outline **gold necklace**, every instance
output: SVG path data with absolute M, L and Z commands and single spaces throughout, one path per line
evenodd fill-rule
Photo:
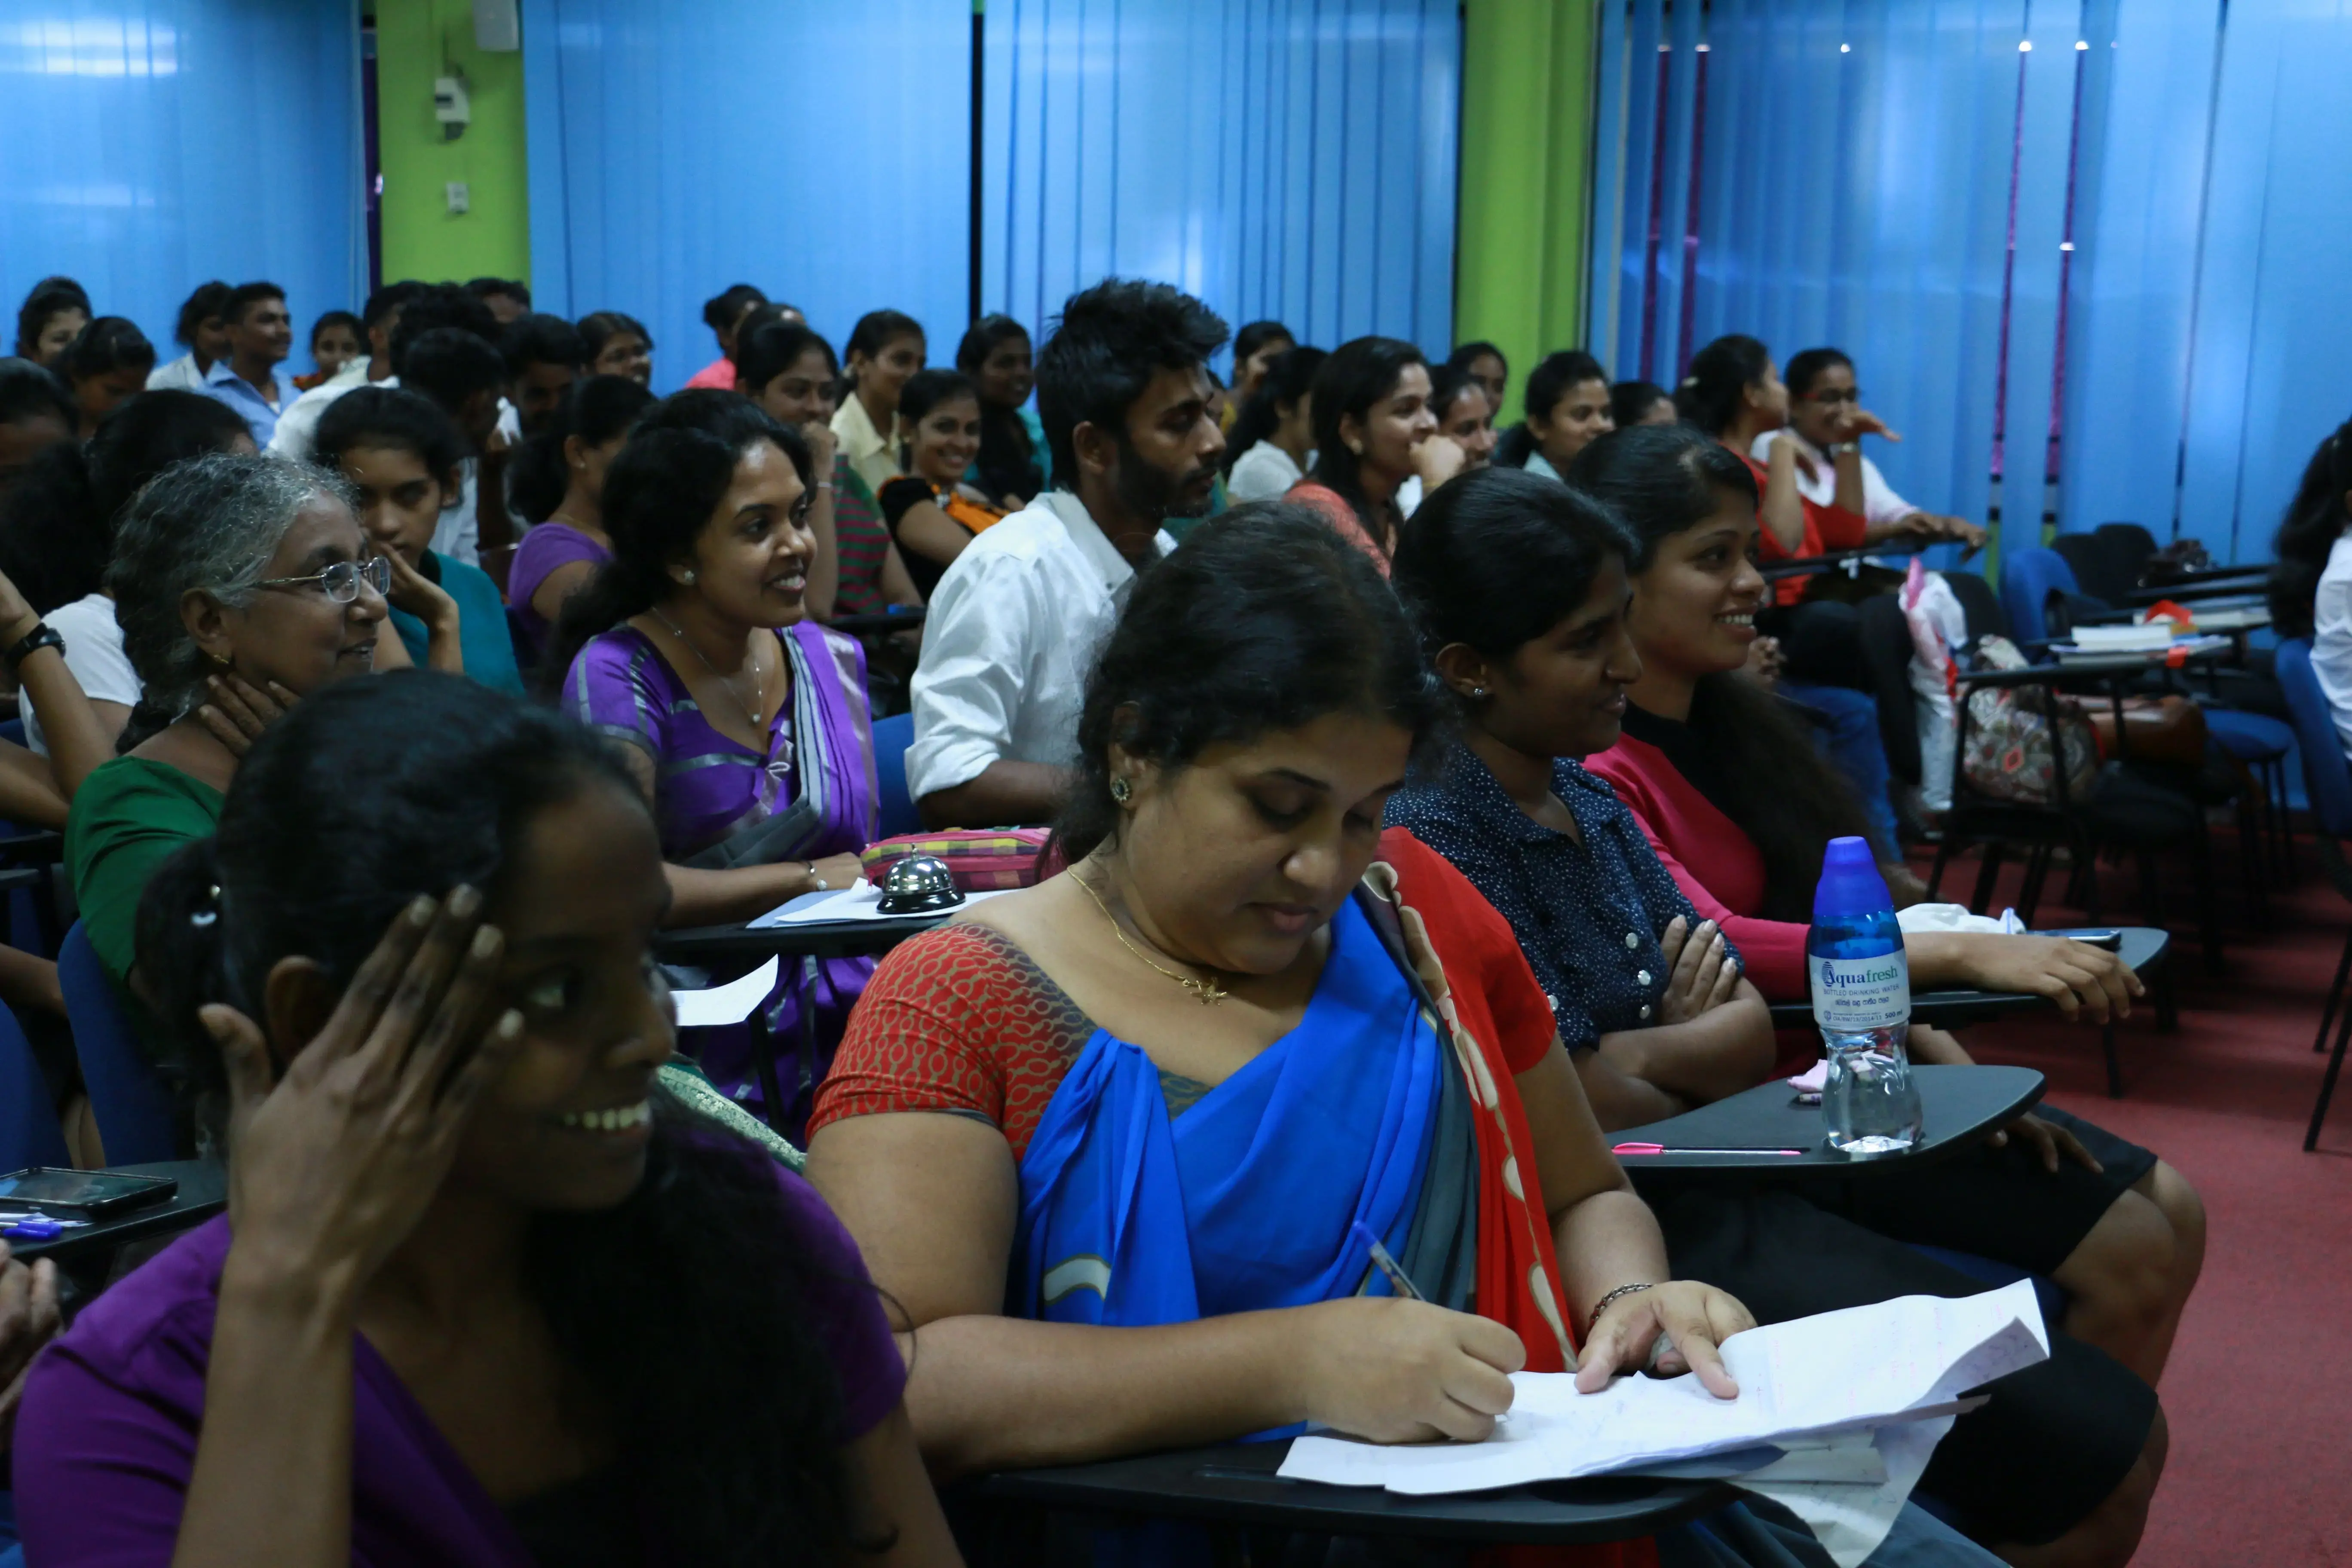
M 763 682 L 764 673 L 754 652 L 750 660 L 755 690 L 760 699 L 757 704 L 744 704 L 740 691 L 730 679 L 720 674 L 710 662 L 675 623 L 656 606 L 650 611 L 670 631 L 673 636 L 691 651 L 707 670 L 738 703 L 745 707 L 747 720 L 755 734 L 762 731 L 765 723 Z
M 1153 971 L 1182 986 L 1205 1006 L 1221 1004 L 1230 994 L 1222 984 L 1214 971 L 1210 971 L 1208 979 L 1202 980 L 1178 973 L 1157 963 L 1128 938 L 1117 917 L 1109 910 L 1101 895 L 1082 875 L 1073 879 L 1089 894 L 1112 927 L 1115 936 L 1123 947 Z

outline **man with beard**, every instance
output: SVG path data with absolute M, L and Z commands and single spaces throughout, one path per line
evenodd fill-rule
M 1070 298 L 1037 363 L 1037 401 L 1056 487 L 981 534 L 949 567 L 933 595 L 919 665 L 912 683 L 914 740 L 905 758 L 908 784 L 927 826 L 982 827 L 1042 822 L 1055 815 L 1069 779 L 1087 672 L 1135 572 L 1175 546 L 1161 523 L 1209 510 L 1223 449 L 1206 360 L 1227 338 L 1226 325 L 1200 301 L 1167 285 L 1112 279 Z

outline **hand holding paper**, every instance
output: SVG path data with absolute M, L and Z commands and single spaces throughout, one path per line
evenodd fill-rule
M 1594 1322 L 1579 1363 L 1574 1384 L 1580 1393 L 1595 1394 L 1607 1387 L 1612 1374 L 1653 1370 L 1664 1378 L 1694 1372 L 1706 1391 L 1724 1400 L 1738 1397 L 1740 1384 L 1726 1366 L 1720 1347 L 1730 1337 L 1755 1329 L 1755 1320 L 1738 1300 L 1717 1288 L 1694 1281 L 1664 1282 L 1618 1299 Z M 1662 1334 L 1667 1342 L 1651 1366 L 1652 1351 Z

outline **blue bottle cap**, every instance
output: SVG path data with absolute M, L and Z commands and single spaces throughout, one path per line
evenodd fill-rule
M 1815 924 L 1843 921 L 1892 910 L 1892 899 L 1869 843 L 1863 837 L 1850 836 L 1832 838 L 1827 847 L 1813 909 Z

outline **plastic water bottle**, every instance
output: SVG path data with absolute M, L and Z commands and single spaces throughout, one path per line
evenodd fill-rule
M 1918 1138 L 1923 1118 L 1905 1046 L 1910 1012 L 1907 958 L 1889 893 L 1866 839 L 1848 837 L 1832 839 L 1827 848 L 1807 946 L 1814 1013 L 1825 1042 L 1827 1070 L 1822 1102 L 1828 1142 L 1852 1157 L 1871 1157 L 1906 1151 Z

